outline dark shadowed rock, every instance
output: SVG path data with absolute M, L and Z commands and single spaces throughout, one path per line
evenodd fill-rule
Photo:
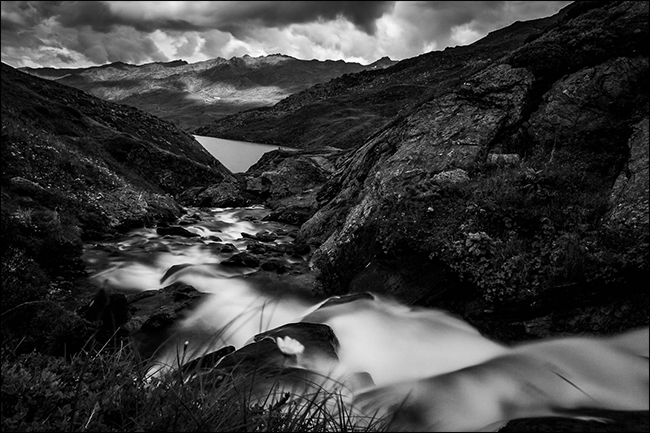
M 200 235 L 190 231 L 180 226 L 169 226 L 165 227 L 159 227 L 155 230 L 159 235 L 163 236 L 167 235 L 171 236 L 192 237 L 200 237 Z
M 185 190 L 179 197 L 179 202 L 188 206 L 207 207 L 232 207 L 245 206 L 250 204 L 250 197 L 245 194 L 236 178 L 229 178 L 217 183 L 209 186 L 201 187 L 195 187 Z
M 222 245 L 220 248 L 220 252 L 227 253 L 236 252 L 238 251 L 237 247 L 230 243 L 229 243 Z
M 275 241 L 278 237 L 278 235 L 274 233 L 270 232 L 266 231 L 268 232 L 262 232 L 252 235 L 248 233 L 243 232 L 241 233 L 242 237 L 242 238 L 251 239 L 266 243 Z
M 299 322 L 300 323 L 293 323 L 281 326 L 257 335 L 253 337 L 253 341 L 257 342 L 267 338 L 277 338 L 290 337 L 300 342 L 309 351 L 317 351 L 328 357 L 337 358 L 337 352 L 339 347 L 339 343 L 337 337 L 329 326 L 323 324 L 319 324 Z
M 203 370 L 209 371 L 215 367 L 223 357 L 235 352 L 234 346 L 225 346 L 216 351 L 204 355 L 194 359 L 190 362 L 186 363 L 181 366 L 181 371 L 186 374 L 190 374 L 199 372 Z
M 132 314 L 131 320 L 124 327 L 130 333 L 144 357 L 150 357 L 170 335 L 170 329 L 198 305 L 204 295 L 193 287 L 189 285 L 177 282 L 158 290 L 150 290 L 127 296 L 129 308 Z
M 102 288 L 98 290 L 93 299 L 89 304 L 80 308 L 77 312 L 80 316 L 87 320 L 98 324 L 97 332 L 97 336 L 100 341 L 106 341 L 115 335 L 118 330 L 130 320 L 131 316 L 126 296 L 121 293 L 108 292 Z M 118 335 L 124 337 L 124 331 Z
M 337 337 L 328 325 L 301 322 L 284 325 L 254 336 L 251 342 L 240 349 L 224 357 L 217 367 L 221 369 L 232 369 L 242 373 L 253 369 L 293 367 L 299 364 L 307 368 L 310 363 L 325 359 L 338 360 L 337 352 L 339 345 Z M 287 337 L 298 341 L 304 350 L 298 354 L 284 353 L 281 349 L 281 344 L 277 340 Z M 295 357 L 301 357 L 300 362 Z
M 261 263 L 260 267 L 262 268 L 260 269 L 270 272 L 275 272 L 279 274 L 285 273 L 287 269 L 285 265 L 281 262 L 276 260 L 269 260 Z
M 612 190 L 610 199 L 612 207 L 609 217 L 611 223 L 626 225 L 639 231 L 639 235 L 643 235 L 644 229 L 649 223 L 649 170 L 648 165 L 649 157 L 648 144 L 650 140 L 649 133 L 649 122 L 647 117 L 632 127 L 634 131 L 628 142 L 629 152 L 629 159 L 617 179 Z
M 630 133 L 626 131 L 631 125 L 629 121 L 634 112 L 640 110 L 644 102 L 643 92 L 639 92 L 648 75 L 648 57 L 616 57 L 598 65 L 583 69 L 556 82 L 544 96 L 539 109 L 532 114 L 527 131 L 535 142 L 541 145 L 550 146 L 567 143 L 577 147 L 582 144 L 589 148 L 597 148 L 601 146 L 610 146 L 621 137 Z
M 234 266 L 249 267 L 254 268 L 258 267 L 260 263 L 258 259 L 250 254 L 245 252 L 240 253 L 236 254 L 225 260 L 221 262 L 222 265 L 229 266 Z

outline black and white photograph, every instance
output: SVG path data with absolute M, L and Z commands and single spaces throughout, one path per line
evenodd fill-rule
M 649 8 L 648 1 L 1 1 L 1 141 L 0 430 L 11 432 L 647 432 L 650 426 Z

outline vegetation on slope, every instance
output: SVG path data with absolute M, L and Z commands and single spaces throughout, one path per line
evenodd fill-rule
M 23 350 L 42 349 L 57 352 L 72 351 L 75 329 L 83 335 L 88 325 L 60 305 L 73 289 L 75 281 L 85 275 L 81 261 L 82 241 L 115 234 L 128 228 L 175 220 L 183 212 L 174 197 L 190 186 L 212 184 L 232 175 L 190 136 L 168 123 L 129 107 L 106 102 L 71 88 L 19 72 L 2 64 L 2 211 L 1 215 L 2 261 L 2 334 L 7 341 L 22 340 Z

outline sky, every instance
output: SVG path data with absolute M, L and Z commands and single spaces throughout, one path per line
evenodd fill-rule
M 508 26 L 514 22 L 546 17 L 554 14 L 572 1 L 1 1 L 1 60 L 14 67 L 44 67 L 67 68 L 87 67 L 119 61 L 136 64 L 182 59 L 192 63 L 218 57 L 228 58 L 246 55 L 256 57 L 279 53 L 306 60 L 339 60 L 369 64 L 384 56 L 400 61 L 423 53 L 471 43 L 498 29 Z

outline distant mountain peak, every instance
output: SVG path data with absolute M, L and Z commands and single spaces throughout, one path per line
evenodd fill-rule
M 154 62 L 157 64 L 162 65 L 160 66 L 171 67 L 184 66 L 189 64 L 188 62 L 182 59 L 178 59 L 167 62 Z
M 384 56 L 367 66 L 371 67 L 373 69 L 385 68 L 391 66 L 399 61 L 395 61 L 391 59 L 387 56 Z
M 279 53 L 272 53 L 274 54 L 270 54 L 266 57 L 280 57 L 291 58 L 295 58 L 293 57 L 285 54 Z

